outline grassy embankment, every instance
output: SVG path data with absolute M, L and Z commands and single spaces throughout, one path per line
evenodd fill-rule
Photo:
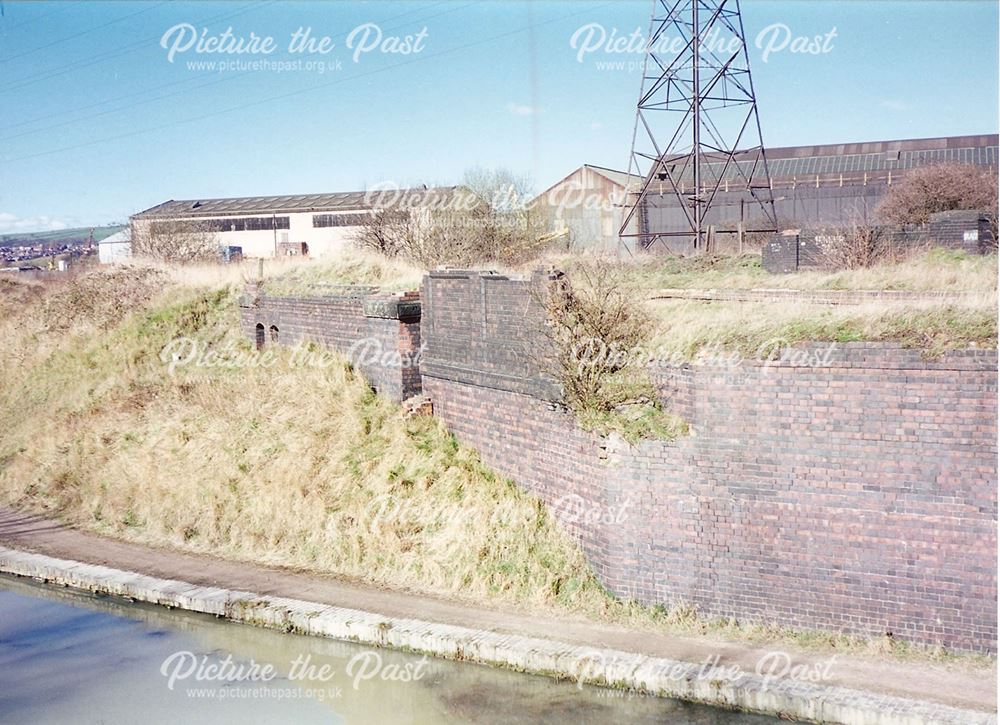
M 698 619 L 689 608 L 646 608 L 613 599 L 599 584 L 576 545 L 565 536 L 537 499 L 489 471 L 432 418 L 405 419 L 399 408 L 371 394 L 369 387 L 343 362 L 324 368 L 298 366 L 287 351 L 279 351 L 270 366 L 178 366 L 171 375 L 160 354 L 173 339 L 190 338 L 202 349 L 231 350 L 228 359 L 254 357 L 239 333 L 235 305 L 239 270 L 214 268 L 172 276 L 157 270 L 101 272 L 45 287 L 34 283 L 0 279 L 0 331 L 6 343 L 0 350 L 0 503 L 55 516 L 78 527 L 131 541 L 343 576 L 389 587 L 541 611 L 567 613 L 652 630 L 797 644 L 809 647 L 919 657 L 947 655 L 895 642 Z M 297 271 L 300 277 L 392 286 L 411 271 L 361 260 Z
M 287 351 L 279 351 L 269 367 L 176 367 L 172 376 L 160 353 L 170 341 L 183 337 L 220 351 L 232 343 L 231 359 L 254 356 L 239 337 L 234 288 L 194 289 L 170 283 L 161 272 L 97 273 L 54 288 L 1 280 L 0 330 L 8 343 L 0 354 L 0 417 L 0 496 L 4 503 L 53 515 L 80 527 L 134 541 L 339 574 L 380 584 L 489 602 L 568 607 L 597 613 L 616 606 L 598 584 L 579 552 L 548 517 L 539 501 L 488 471 L 432 418 L 403 419 L 399 408 L 372 394 L 368 385 L 344 363 L 322 368 L 296 366 Z
M 914 301 L 883 300 L 856 305 L 827 305 L 788 301 L 704 301 L 677 299 L 654 299 L 646 302 L 657 326 L 649 348 L 667 357 L 690 360 L 712 353 L 738 353 L 750 357 L 762 349 L 772 349 L 775 341 L 790 345 L 808 341 L 895 341 L 934 356 L 948 349 L 997 346 L 997 255 L 978 256 L 936 248 L 902 262 L 867 269 L 772 275 L 762 270 L 759 256 L 685 258 L 667 257 L 632 264 L 637 294 L 650 296 L 664 288 L 738 290 L 761 289 L 835 290 L 900 290 L 918 292 L 963 292 L 954 298 Z M 564 260 L 568 269 L 579 262 Z

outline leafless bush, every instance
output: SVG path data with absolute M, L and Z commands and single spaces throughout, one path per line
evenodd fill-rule
M 890 233 L 883 227 L 867 223 L 852 223 L 849 227 L 818 238 L 824 248 L 824 256 L 829 266 L 835 269 L 857 269 L 866 268 L 891 261 L 898 256 L 898 250 Z
M 653 393 L 641 351 L 648 342 L 652 324 L 642 305 L 642 297 L 631 284 L 623 269 L 607 262 L 582 266 L 574 270 L 575 283 L 572 287 L 564 276 L 549 283 L 543 301 L 548 317 L 543 333 L 548 342 L 545 355 L 538 362 L 542 371 L 561 385 L 567 406 L 579 413 L 588 412 L 609 413 L 623 406 L 653 402 Z
M 107 270 L 103 269 L 72 277 L 56 286 L 45 296 L 41 311 L 41 321 L 44 328 L 51 331 L 68 329 L 79 323 L 90 325 L 100 329 L 108 329 L 134 310 L 150 301 L 163 287 L 167 276 L 159 270 L 137 267 L 123 267 Z
M 389 257 L 396 257 L 405 252 L 413 243 L 416 237 L 416 231 L 411 214 L 408 210 L 390 209 L 380 209 L 373 212 L 354 235 L 354 242 L 361 248 L 377 252 Z
M 131 234 L 133 256 L 169 263 L 201 263 L 219 260 L 219 246 L 215 235 L 206 223 L 194 220 L 164 220 L 132 225 Z
M 922 251 L 927 244 L 912 239 L 904 242 L 899 237 L 900 230 L 875 222 L 865 206 L 850 211 L 848 223 L 843 227 L 816 230 L 815 239 L 822 251 L 826 265 L 834 269 L 858 269 L 869 268 L 877 265 L 902 261 L 906 257 Z
M 526 178 L 517 176 L 508 171 L 474 169 L 466 173 L 464 183 L 451 206 L 438 207 L 388 208 L 374 211 L 354 236 L 356 245 L 393 257 L 402 257 L 425 268 L 441 266 L 470 266 L 486 264 L 516 265 L 536 258 L 552 244 L 552 236 L 548 235 L 542 215 L 531 208 L 529 183 Z
M 517 264 L 536 258 L 551 243 L 543 234 L 543 225 L 529 212 L 499 212 L 484 207 L 470 210 L 381 210 L 373 213 L 355 235 L 355 243 L 362 248 L 374 250 L 391 257 L 402 257 L 425 268 L 441 266 L 469 266 L 488 263 Z
M 990 213 L 995 221 L 998 202 L 998 188 L 996 172 L 974 166 L 960 164 L 942 164 L 915 169 L 892 186 L 877 208 L 877 216 L 884 221 L 901 225 L 922 224 L 927 222 L 932 213 L 956 210 L 980 210 Z

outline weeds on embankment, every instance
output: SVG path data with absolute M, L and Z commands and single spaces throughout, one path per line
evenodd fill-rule
M 642 351 L 659 358 L 692 361 L 704 356 L 755 356 L 760 350 L 806 342 L 888 341 L 919 349 L 932 358 L 948 350 L 971 347 L 996 348 L 997 338 L 997 255 L 973 255 L 948 249 L 929 249 L 898 262 L 851 270 L 802 272 L 784 275 L 770 275 L 761 268 L 760 255 L 681 257 L 672 256 L 638 257 L 616 263 L 638 296 L 664 289 L 737 290 L 768 289 L 821 291 L 882 290 L 963 294 L 927 300 L 875 300 L 862 304 L 828 305 L 794 301 L 705 301 L 685 299 L 649 299 L 644 303 L 650 317 L 650 337 Z M 608 263 L 589 256 L 551 256 L 547 262 L 563 270 L 574 281 L 608 268 Z
M 366 382 L 342 361 L 324 368 L 295 365 L 291 351 L 276 349 L 269 363 L 242 367 L 177 365 L 172 372 L 161 352 L 173 339 L 190 338 L 202 349 L 232 349 L 232 355 L 253 355 L 248 344 L 239 339 L 234 292 L 229 290 L 199 291 L 173 287 L 104 332 L 99 326 L 56 334 L 32 325 L 34 317 L 28 310 L 3 322 L 5 335 L 25 338 L 15 366 L 3 352 L 5 381 L 0 401 L 5 427 L 0 444 L 0 493 L 7 504 L 51 514 L 80 527 L 135 541 L 343 575 L 377 584 L 492 603 L 521 603 L 585 609 L 603 606 L 607 598 L 577 549 L 547 515 L 540 501 L 482 467 L 473 451 L 460 447 L 436 420 L 425 418 L 404 419 L 400 408 L 374 395 Z M 47 342 L 32 350 L 30 337 Z
M 171 342 L 185 337 L 200 350 L 229 350 L 229 359 L 256 359 L 238 330 L 235 287 L 176 283 L 157 273 L 139 273 L 123 286 L 114 274 L 103 271 L 49 288 L 13 281 L 0 290 L 0 380 L 0 502 L 57 517 L 75 526 L 130 541 L 346 577 L 386 587 L 462 599 L 485 606 L 511 606 L 623 625 L 642 630 L 909 658 L 951 660 L 950 654 L 884 639 L 872 640 L 699 618 L 688 607 L 651 608 L 615 599 L 600 585 L 580 551 L 536 498 L 483 467 L 474 452 L 461 446 L 432 418 L 404 418 L 400 408 L 372 394 L 368 385 L 343 361 L 323 368 L 298 365 L 290 351 L 276 349 L 269 365 L 173 365 L 163 351 Z M 92 300 L 60 311 L 55 325 L 43 312 L 56 299 Z M 969 666 L 990 665 L 990 659 L 964 656 L 957 659 Z M 105 304 L 104 297 L 127 291 L 127 304 Z

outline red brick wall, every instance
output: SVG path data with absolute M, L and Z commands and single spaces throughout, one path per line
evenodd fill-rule
M 997 360 L 996 351 L 958 351 L 933 362 L 891 344 L 816 345 L 805 349 L 811 358 L 774 364 L 748 360 L 733 367 L 655 366 L 652 371 L 662 399 L 691 423 L 692 434 L 673 443 L 649 441 L 635 448 L 579 431 L 570 415 L 543 399 L 552 396 L 525 354 L 537 341 L 530 325 L 515 323 L 504 309 L 532 317 L 525 282 L 453 272 L 425 278 L 423 385 L 438 414 L 462 441 L 479 449 L 486 463 L 541 496 L 579 540 L 601 579 L 616 593 L 651 603 L 692 603 L 704 614 L 874 635 L 890 632 L 896 637 L 968 650 L 996 650 Z
M 327 346 L 347 356 L 365 376 L 378 392 L 398 402 L 420 393 L 419 359 L 421 346 L 419 294 L 414 292 L 399 296 L 379 295 L 369 290 L 341 296 L 313 297 L 276 297 L 247 295 L 240 307 L 242 329 L 252 342 L 255 338 L 257 324 L 264 325 L 269 345 L 271 326 L 278 328 L 278 343 L 286 346 L 311 341 Z

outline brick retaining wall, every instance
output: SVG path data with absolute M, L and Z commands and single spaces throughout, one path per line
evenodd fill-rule
M 872 635 L 884 634 L 966 650 L 996 651 L 996 514 L 997 356 L 995 350 L 958 351 L 933 362 L 892 344 L 862 343 L 801 348 L 802 358 L 778 363 L 746 361 L 734 366 L 653 366 L 652 373 L 663 402 L 688 420 L 692 434 L 673 443 L 648 441 L 635 448 L 579 431 L 570 415 L 549 401 L 551 392 L 526 353 L 539 343 L 532 324 L 514 322 L 536 318 L 534 282 L 468 272 L 431 273 L 425 280 L 423 386 L 438 414 L 462 441 L 478 449 L 487 464 L 541 496 L 578 540 L 602 581 L 616 593 L 650 603 L 691 603 L 705 614 Z
M 861 343 L 804 346 L 782 362 L 745 361 L 727 365 L 653 365 L 650 372 L 663 404 L 689 421 L 691 434 L 671 443 L 650 440 L 635 447 L 582 431 L 558 402 L 559 390 L 541 373 L 537 362 L 546 343 L 539 289 L 557 273 L 518 279 L 482 272 L 440 271 L 425 277 L 422 295 L 391 296 L 360 288 L 325 297 L 271 297 L 249 294 L 241 301 L 241 325 L 253 341 L 261 324 L 269 345 L 272 325 L 281 345 L 313 340 L 350 355 L 378 391 L 398 401 L 422 391 L 431 397 L 435 412 L 463 442 L 477 449 L 486 464 L 539 495 L 578 541 L 601 580 L 615 593 L 653 604 L 693 604 L 703 614 L 870 635 L 884 634 L 965 650 L 996 651 L 997 355 L 995 350 L 954 351 L 935 361 L 893 344 Z M 420 364 L 399 367 L 400 357 Z
M 319 297 L 273 297 L 249 291 L 240 302 L 241 327 L 252 342 L 258 341 L 258 325 L 263 327 L 265 342 L 292 345 L 305 342 L 315 342 L 329 347 L 347 356 L 364 375 L 378 392 L 397 402 L 421 393 L 419 362 L 421 345 L 419 292 L 396 295 L 380 294 L 372 288 L 345 288 L 343 294 Z M 276 330 L 277 340 L 272 340 L 272 328 Z

